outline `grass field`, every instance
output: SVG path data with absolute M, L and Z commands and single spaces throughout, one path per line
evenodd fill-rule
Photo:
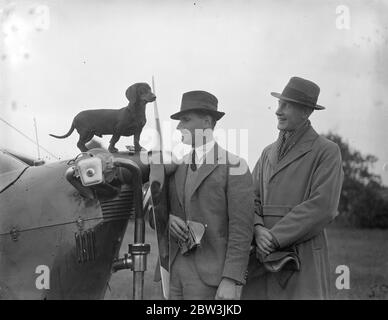
M 331 292 L 332 299 L 388 299 L 388 230 L 370 229 L 353 229 L 333 227 L 328 229 L 328 237 L 329 241 L 332 285 Z M 334 273 L 337 265 L 345 265 L 349 267 L 350 271 L 350 290 L 337 290 L 335 287 L 335 280 L 338 275 Z
M 388 299 L 388 230 L 369 230 L 342 228 L 333 226 L 327 230 L 329 242 L 331 270 L 331 295 L 332 299 Z M 148 269 L 145 275 L 144 299 L 161 299 L 161 295 L 160 284 L 153 281 L 153 276 L 157 259 L 157 251 L 155 233 L 151 230 L 147 224 L 146 238 L 146 242 L 151 244 L 151 253 L 148 257 L 147 265 Z M 113 274 L 110 283 L 110 291 L 108 288 L 105 299 L 132 299 L 132 272 L 125 270 Z M 336 277 L 340 276 L 334 272 L 338 265 L 345 265 L 349 267 L 350 273 L 350 289 L 337 290 L 335 286 Z M 121 257 L 127 250 L 127 244 L 133 242 L 133 225 L 131 224 L 128 228 L 121 250 Z

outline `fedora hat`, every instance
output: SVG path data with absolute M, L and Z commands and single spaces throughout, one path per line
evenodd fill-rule
M 170 118 L 175 120 L 179 120 L 182 115 L 188 112 L 193 112 L 198 111 L 205 112 L 212 116 L 216 121 L 220 119 L 224 116 L 224 112 L 217 111 L 218 103 L 217 98 L 213 95 L 205 91 L 190 91 L 183 94 L 181 104 L 180 111 L 170 116 Z
M 325 107 L 318 105 L 317 102 L 320 91 L 320 87 L 313 82 L 299 77 L 292 77 L 284 89 L 282 93 L 271 92 L 271 95 L 279 99 L 283 100 L 297 103 L 317 110 L 321 110 L 325 109 Z

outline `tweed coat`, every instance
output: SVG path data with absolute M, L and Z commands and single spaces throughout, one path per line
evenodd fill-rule
M 245 279 L 253 230 L 254 210 L 254 202 L 251 173 L 245 161 L 232 154 L 215 144 L 213 149 L 206 154 L 206 162 L 198 168 L 198 175 L 189 198 L 189 214 L 191 220 L 203 223 L 206 227 L 200 246 L 193 252 L 195 265 L 202 282 L 212 286 L 218 286 L 223 276 L 245 284 Z M 182 163 L 177 169 L 174 174 L 170 177 L 169 186 L 170 213 L 186 221 L 186 214 L 183 201 L 185 180 L 188 164 Z M 176 239 L 170 235 L 170 260 L 171 266 L 177 254 L 180 254 Z
M 280 275 L 276 273 L 262 273 L 262 268 L 253 255 L 250 256 L 248 282 L 243 291 L 243 298 L 248 299 L 324 299 L 329 297 L 329 272 L 328 247 L 325 228 L 336 216 L 343 179 L 342 161 L 339 147 L 333 142 L 317 134 L 311 126 L 289 152 L 278 162 L 276 148 L 276 142 L 265 148 L 254 169 L 253 174 L 256 208 L 255 223 L 261 223 L 268 228 L 279 244 L 279 250 L 294 246 L 300 258 L 301 268 L 291 276 L 285 288 L 281 286 L 278 280 Z

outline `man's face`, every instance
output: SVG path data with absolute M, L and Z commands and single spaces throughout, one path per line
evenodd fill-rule
M 278 119 L 278 123 L 277 128 L 280 130 L 284 130 L 289 131 L 294 130 L 304 122 L 308 118 L 309 114 L 307 113 L 305 108 L 309 108 L 293 103 L 282 100 L 278 100 L 278 107 L 276 111 L 276 115 Z
M 197 114 L 193 112 L 188 112 L 181 116 L 177 129 L 181 131 L 182 137 L 182 142 L 185 144 L 192 145 L 193 147 L 194 143 L 193 138 L 195 138 L 195 145 L 202 145 L 204 138 L 204 129 L 210 129 L 210 124 L 209 117 L 206 116 L 202 117 Z

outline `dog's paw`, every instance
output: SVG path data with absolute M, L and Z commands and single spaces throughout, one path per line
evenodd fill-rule
M 145 151 L 147 150 L 140 145 L 137 145 L 136 147 L 136 144 L 134 148 L 135 152 Z
M 110 147 L 109 146 L 108 151 L 111 153 L 117 153 L 118 151 L 118 149 L 113 147 L 114 148 Z

